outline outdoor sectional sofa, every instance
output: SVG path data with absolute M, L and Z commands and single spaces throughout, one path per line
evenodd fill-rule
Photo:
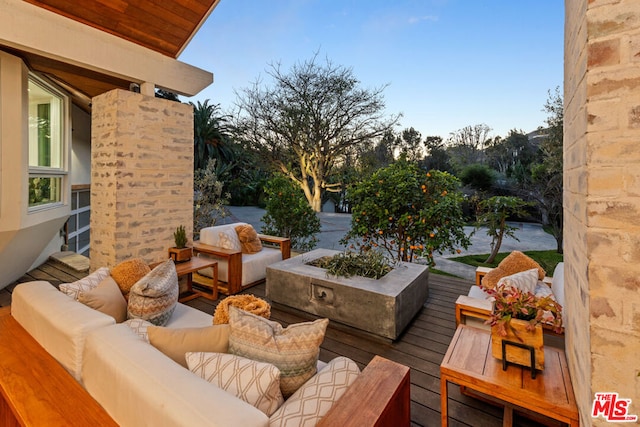
M 273 420 L 253 406 L 197 376 L 142 339 L 132 328 L 63 294 L 48 282 L 39 281 L 20 284 L 14 289 L 10 315 L 4 309 L 0 321 L 0 340 L 12 340 L 11 354 L 20 353 L 20 346 L 33 339 L 38 343 L 25 348 L 25 354 L 41 353 L 52 356 L 70 373 L 61 381 L 38 375 L 35 369 L 14 369 L 19 356 L 0 360 L 0 413 L 0 420 L 5 420 L 5 425 L 61 425 L 54 419 L 65 411 L 73 413 L 76 402 L 52 401 L 44 395 L 66 396 L 65 391 L 80 384 L 117 424 L 124 426 L 268 426 Z M 393 420 L 393 425 L 409 425 L 409 368 L 376 356 L 335 403 L 317 425 L 382 425 Z M 178 302 L 166 328 L 204 327 L 212 325 L 212 316 Z M 33 399 L 31 395 L 35 390 L 45 390 L 40 398 Z M 323 374 L 322 369 L 309 382 Z M 7 416 L 10 409 L 14 417 Z M 95 409 L 90 416 L 97 416 Z

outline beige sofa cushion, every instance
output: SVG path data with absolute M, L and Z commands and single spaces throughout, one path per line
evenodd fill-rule
M 219 388 L 196 376 L 188 370 L 174 362 L 158 350 L 141 339 L 123 323 L 95 330 L 87 336 L 83 367 L 84 387 L 103 407 L 120 426 L 220 427 L 225 426 L 268 426 L 268 418 L 263 412 Z
M 24 283 L 17 285 L 12 294 L 11 314 L 40 345 L 50 354 L 77 380 L 81 382 L 81 371 L 85 340 L 88 333 L 93 330 L 115 324 L 114 318 L 82 304 L 61 292 L 48 282 L 42 281 Z

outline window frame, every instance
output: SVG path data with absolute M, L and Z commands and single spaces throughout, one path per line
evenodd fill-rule
M 27 157 L 28 175 L 27 180 L 27 213 L 29 214 L 45 210 L 57 208 L 68 204 L 69 197 L 68 184 L 69 180 L 70 132 L 70 112 L 69 99 L 68 95 L 51 83 L 32 72 L 28 73 L 28 83 L 36 85 L 41 89 L 60 99 L 61 108 L 59 113 L 60 139 L 60 145 L 59 150 L 60 154 L 59 163 L 60 167 L 44 166 L 35 166 L 31 164 L 31 131 L 27 135 L 29 150 L 29 154 Z M 39 178 L 60 179 L 59 200 L 51 201 L 39 204 L 31 204 L 29 194 L 32 178 Z M 27 95 L 28 103 L 28 107 L 27 122 L 31 117 L 31 98 Z

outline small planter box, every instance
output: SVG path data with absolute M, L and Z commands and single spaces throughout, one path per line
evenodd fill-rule
M 272 301 L 357 328 L 383 337 L 395 340 L 402 332 L 422 307 L 428 297 L 428 266 L 410 263 L 402 264 L 378 280 L 354 276 L 349 278 L 328 276 L 325 269 L 307 265 L 312 260 L 326 256 L 332 256 L 340 251 L 317 249 L 310 252 L 268 266 L 266 276 L 266 296 Z
M 505 340 L 509 342 L 529 346 L 534 349 L 535 359 L 535 369 L 544 370 L 543 330 L 539 323 L 532 332 L 526 329 L 529 322 L 517 319 L 511 319 L 509 324 L 506 329 L 508 336 L 502 336 L 496 331 L 497 326 L 493 326 L 491 332 L 492 356 L 502 361 L 502 341 Z M 505 349 L 506 361 L 531 368 L 531 354 L 530 350 L 511 345 L 507 345 Z
M 168 249 L 169 257 L 176 263 L 189 261 L 192 256 L 192 248 L 189 247 L 185 248 L 180 248 L 172 247 Z

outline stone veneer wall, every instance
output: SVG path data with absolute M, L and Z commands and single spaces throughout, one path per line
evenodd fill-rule
M 193 226 L 193 111 L 191 106 L 122 90 L 113 90 L 92 99 L 91 228 L 91 271 L 102 266 L 113 266 L 122 261 L 134 257 L 140 257 L 148 263 L 168 258 L 167 249 L 174 245 L 173 233 L 179 225 L 184 225 L 188 236 L 192 236 Z
M 618 392 L 621 398 L 632 399 L 630 413 L 640 415 L 640 316 L 640 11 L 637 0 L 565 0 L 566 21 L 565 25 L 564 206 L 566 348 L 573 383 L 581 415 L 581 425 L 606 425 L 603 418 L 591 419 L 591 407 L 595 392 Z

